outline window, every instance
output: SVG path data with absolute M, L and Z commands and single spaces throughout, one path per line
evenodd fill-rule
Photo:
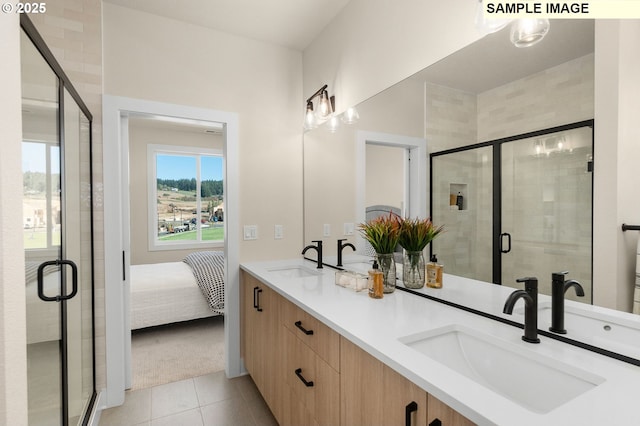
M 149 209 L 150 237 L 149 250 L 159 250 L 204 247 L 218 247 L 223 245 L 224 239 L 223 155 L 220 150 L 198 148 L 148 145 L 149 172 Z
M 61 218 L 60 209 L 61 205 L 60 190 L 60 146 L 56 143 L 29 141 L 23 141 L 22 145 L 23 171 L 23 204 L 22 208 L 24 236 L 24 247 L 28 250 L 59 248 L 60 244 L 61 226 Z

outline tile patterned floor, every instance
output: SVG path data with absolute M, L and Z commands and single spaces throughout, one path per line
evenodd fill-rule
M 225 426 L 277 426 L 277 423 L 249 375 L 227 380 L 223 370 L 215 373 L 149 388 L 127 392 L 123 406 L 108 409 L 102 412 L 99 426 Z

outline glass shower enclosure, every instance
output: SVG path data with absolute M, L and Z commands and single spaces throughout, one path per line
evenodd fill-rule
M 23 126 L 22 159 L 23 181 L 23 202 L 18 211 L 22 214 L 26 282 L 28 411 L 29 425 L 86 425 L 96 396 L 95 386 L 93 270 L 93 229 L 91 147 L 91 114 L 29 20 L 23 14 L 21 21 L 22 120 Z
M 446 232 L 432 242 L 431 249 L 447 272 L 452 274 L 519 288 L 516 278 L 532 276 L 538 277 L 540 293 L 551 294 L 551 273 L 565 271 L 583 285 L 586 295 L 578 301 L 592 303 L 592 226 L 593 120 L 588 120 L 563 126 L 431 154 L 431 215 L 435 224 L 445 224 Z M 567 292 L 567 298 L 577 298 L 573 293 Z

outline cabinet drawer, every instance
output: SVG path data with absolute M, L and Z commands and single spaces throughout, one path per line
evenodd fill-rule
M 287 328 L 284 333 L 286 345 L 285 364 L 285 382 L 300 403 L 305 407 L 319 425 L 334 425 L 339 424 L 340 417 L 339 412 L 340 407 L 339 394 L 340 384 L 339 373 L 323 360 Z
M 339 345 L 340 340 L 339 334 L 332 330 L 321 322 L 292 303 L 288 301 L 284 301 L 282 308 L 282 319 L 284 326 L 313 350 L 317 354 L 332 367 L 339 372 L 339 360 L 340 356 Z

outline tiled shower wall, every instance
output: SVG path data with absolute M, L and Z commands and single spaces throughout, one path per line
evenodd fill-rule
M 94 222 L 94 242 L 96 345 L 96 386 L 98 390 L 105 386 L 105 333 L 104 310 L 104 256 L 103 252 L 104 240 L 102 193 L 103 174 L 102 169 L 102 83 L 103 79 L 102 68 L 102 0 L 57 0 L 48 2 L 46 13 L 28 15 L 80 95 L 93 116 L 92 136 L 93 140 Z
M 431 84 L 426 85 L 426 134 L 431 153 L 589 119 L 594 117 L 594 55 L 590 54 L 477 95 Z M 434 161 L 433 206 L 433 219 L 436 224 L 444 224 L 448 232 L 433 243 L 440 262 L 444 264 L 446 271 L 460 275 L 491 281 L 491 176 L 491 149 L 476 150 L 439 157 Z M 448 197 L 451 190 L 451 184 L 466 184 L 465 211 L 450 210 Z M 590 271 L 587 265 L 575 265 L 575 278 L 583 280 L 588 285 Z M 577 210 L 588 209 L 589 217 L 591 213 L 590 206 L 582 205 Z M 590 227 L 591 221 L 583 217 L 584 225 Z
M 594 54 L 590 54 L 479 94 L 477 98 L 477 141 L 487 141 L 594 118 Z

